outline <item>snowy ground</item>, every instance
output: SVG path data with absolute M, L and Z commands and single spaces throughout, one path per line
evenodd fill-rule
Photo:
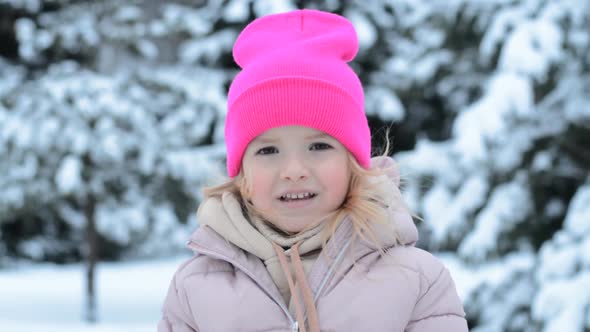
M 155 331 L 160 314 L 160 307 L 172 276 L 177 267 L 185 257 L 166 260 L 129 263 L 100 263 L 97 272 L 98 307 L 99 323 L 94 325 L 83 324 L 84 292 L 84 265 L 56 266 L 52 265 L 32 266 L 9 270 L 0 270 L 0 331 L 23 332 L 106 332 L 123 331 L 132 332 Z

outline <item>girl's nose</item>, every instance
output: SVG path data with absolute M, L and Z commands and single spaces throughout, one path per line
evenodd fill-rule
M 299 157 L 292 157 L 287 159 L 283 165 L 283 168 L 281 172 L 281 177 L 286 180 L 293 181 L 298 181 L 307 179 L 309 176 L 309 169 L 304 161 Z

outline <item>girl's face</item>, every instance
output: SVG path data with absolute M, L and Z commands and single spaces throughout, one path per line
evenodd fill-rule
M 296 126 L 287 126 L 269 129 L 253 140 L 248 146 L 242 160 L 244 175 L 250 187 L 249 199 L 268 221 L 278 228 L 291 233 L 296 233 L 317 226 L 323 217 L 339 208 L 347 195 L 351 174 L 346 148 L 335 139 L 320 131 L 306 127 Z

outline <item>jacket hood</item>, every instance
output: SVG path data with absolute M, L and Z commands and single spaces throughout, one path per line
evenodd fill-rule
M 386 224 L 375 224 L 374 229 L 375 233 L 384 249 L 397 245 L 415 245 L 419 238 L 418 231 L 410 214 L 409 208 L 405 205 L 402 194 L 399 188 L 400 182 L 400 177 L 398 165 L 392 158 L 380 156 L 371 158 L 371 168 L 383 170 L 384 174 L 371 180 L 376 184 L 376 189 L 379 195 L 387 205 L 387 214 L 388 216 Z M 365 243 L 370 247 L 375 247 L 371 243 Z

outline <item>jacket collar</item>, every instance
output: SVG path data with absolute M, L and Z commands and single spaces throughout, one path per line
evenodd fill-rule
M 317 300 L 321 293 L 333 278 L 336 271 L 348 271 L 360 258 L 378 250 L 373 244 L 359 239 L 352 243 L 353 228 L 350 220 L 346 217 L 340 224 L 322 252 L 312 267 L 308 277 L 309 284 Z M 260 258 L 252 253 L 242 250 L 237 246 L 228 241 L 208 226 L 201 226 L 193 233 L 187 245 L 195 252 L 227 261 L 251 277 L 268 293 L 277 301 L 281 300 L 281 295 Z M 410 216 L 399 215 L 397 231 L 402 245 L 414 245 L 418 238 L 417 230 Z M 391 241 L 384 244 L 384 251 L 393 247 L 397 244 Z M 385 234 L 377 229 L 376 234 Z

